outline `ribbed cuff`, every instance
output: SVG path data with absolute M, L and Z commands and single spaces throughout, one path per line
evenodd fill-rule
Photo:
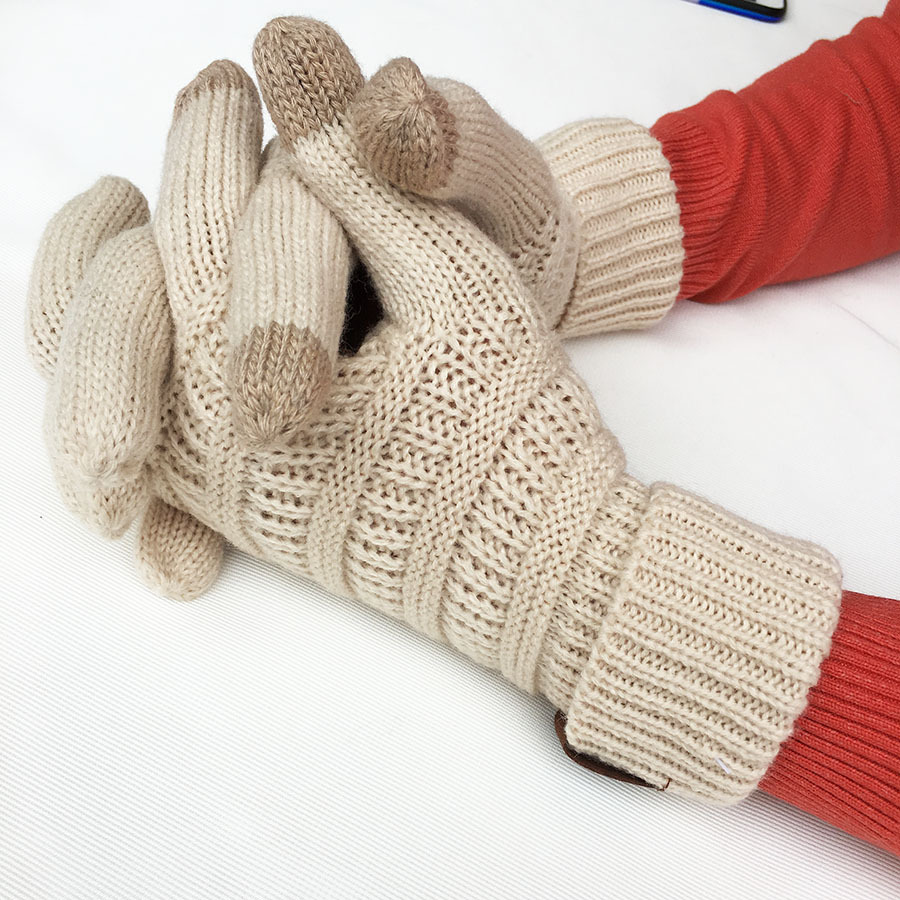
M 740 186 L 734 183 L 734 172 L 730 170 L 722 153 L 723 138 L 716 141 L 703 129 L 682 113 L 672 113 L 662 117 L 650 130 L 658 141 L 671 169 L 671 177 L 677 188 L 676 196 L 683 230 L 683 273 L 677 297 L 709 302 L 728 299 L 726 294 L 706 296 L 705 292 L 716 284 L 729 260 L 738 258 L 746 248 L 742 246 L 728 247 L 721 225 L 733 207 L 740 207 Z
M 675 302 L 681 280 L 684 251 L 675 185 L 670 176 L 670 168 L 659 143 L 646 128 L 624 119 L 595 119 L 571 124 L 537 141 L 563 193 L 569 198 L 578 220 L 580 241 L 574 288 L 557 330 L 565 337 L 649 326 L 662 318 Z
M 841 576 L 834 558 L 814 545 L 774 535 L 672 486 L 656 484 L 614 597 L 568 710 L 567 738 L 572 748 L 637 776 L 659 788 L 729 804 L 747 796 L 762 778 L 806 703 L 809 690 L 817 680 L 837 617 Z
M 846 592 L 829 654 L 822 666 L 822 677 L 810 693 L 808 705 L 761 782 L 759 788 L 893 854 L 900 854 L 900 602 Z

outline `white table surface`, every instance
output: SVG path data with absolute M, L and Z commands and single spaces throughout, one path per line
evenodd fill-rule
M 207 61 L 226 55 L 249 67 L 252 36 L 273 14 L 302 13 L 325 18 L 340 30 L 368 73 L 394 55 L 412 55 L 427 71 L 471 82 L 525 133 L 533 136 L 574 118 L 615 113 L 647 123 L 720 87 L 737 88 L 822 36 L 836 36 L 884 4 L 879 0 L 792 0 L 790 20 L 779 26 L 757 24 L 674 0 L 515 2 L 312 2 L 299 10 L 264 2 L 161 0 L 147 4 L 3 0 L 0 10 L 0 384 L 0 547 L 0 896 L 7 898 L 314 898 L 318 897 L 897 898 L 899 861 L 761 794 L 732 809 L 719 810 L 610 782 L 568 763 L 557 746 L 550 707 L 399 624 L 234 552 L 213 590 L 191 605 L 162 600 L 142 587 L 132 570 L 133 538 L 110 544 L 92 535 L 64 509 L 53 487 L 40 433 L 44 386 L 27 362 L 22 340 L 26 279 L 43 224 L 61 204 L 104 172 L 126 175 L 154 197 L 173 96 Z M 571 350 L 638 477 L 676 481 L 768 526 L 823 543 L 841 559 L 849 588 L 900 598 L 900 257 L 806 284 L 765 290 L 723 308 L 684 304 L 650 332 L 581 340 Z

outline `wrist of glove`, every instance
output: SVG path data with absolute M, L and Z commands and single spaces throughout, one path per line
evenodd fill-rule
M 614 496 L 619 501 L 621 565 L 615 574 L 605 575 L 610 587 L 603 612 L 600 589 L 594 585 L 562 609 L 558 640 L 551 640 L 553 667 L 579 674 L 562 683 L 573 692 L 566 708 L 566 694 L 551 698 L 567 715 L 566 734 L 571 747 L 642 778 L 651 785 L 719 803 L 735 802 L 753 791 L 806 705 L 808 691 L 815 684 L 837 620 L 841 578 L 837 565 L 827 552 L 807 543 L 772 534 L 672 485 L 658 484 L 647 489 L 628 479 Z M 596 557 L 598 547 L 616 546 L 608 532 L 609 518 L 601 510 L 573 575 L 599 582 L 605 560 Z M 573 629 L 580 638 L 566 642 Z
M 92 353 L 63 353 L 78 304 L 94 307 L 74 259 L 89 258 L 104 273 L 103 246 L 61 254 L 69 263 L 51 271 L 38 260 L 31 302 L 34 346 L 63 337 L 53 372 L 55 386 L 76 373 L 92 403 L 73 404 L 54 386 L 48 412 L 49 434 L 85 433 L 96 452 L 141 431 L 128 465 L 95 472 L 76 454 L 62 470 L 61 484 L 78 483 L 77 497 L 95 496 L 138 476 L 146 490 L 138 556 L 153 583 L 180 596 L 194 595 L 215 576 L 223 537 L 240 548 L 394 615 L 502 673 L 525 690 L 542 692 L 567 715 L 570 745 L 662 787 L 724 803 L 739 799 L 754 788 L 802 709 L 836 622 L 841 576 L 831 556 L 814 546 L 773 535 L 669 485 L 643 486 L 625 473 L 624 456 L 562 350 L 548 311 L 559 273 L 492 239 L 457 202 L 399 189 L 374 168 L 357 120 L 367 95 L 356 63 L 334 31 L 311 20 L 277 19 L 259 34 L 254 57 L 261 88 L 281 137 L 260 171 L 259 104 L 249 79 L 233 64 L 217 63 L 181 94 L 167 148 L 161 196 L 152 227 L 170 320 L 168 365 L 146 367 L 136 388 L 92 391 L 103 354 L 116 355 L 99 316 L 81 341 Z M 327 353 L 340 320 L 350 255 L 344 238 L 371 275 L 385 316 L 355 355 L 333 359 L 331 382 L 313 398 L 294 354 L 273 340 L 244 367 L 234 366 L 256 309 L 259 327 L 313 321 Z M 286 222 L 313 206 L 319 226 L 298 242 L 291 227 L 267 230 L 260 222 Z M 132 424 L 135 397 L 158 396 L 159 430 Z M 70 440 L 50 440 L 53 455 L 67 453 Z M 72 301 L 54 329 L 48 312 Z M 543 259 L 567 259 L 552 240 Z M 310 254 L 320 269 L 315 281 L 308 278 Z M 296 394 L 285 398 L 284 366 Z M 266 177 L 272 158 L 279 160 L 278 177 Z M 90 520 L 94 506 L 75 505 Z M 98 414 L 117 428 L 97 427 Z

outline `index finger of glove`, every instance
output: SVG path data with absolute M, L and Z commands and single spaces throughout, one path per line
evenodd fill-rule
M 254 64 L 263 97 L 295 174 L 340 223 L 373 278 L 379 298 L 388 319 L 405 323 L 432 319 L 432 311 L 416 292 L 393 282 L 380 249 L 385 242 L 395 249 L 397 217 L 389 206 L 369 172 L 353 158 L 353 148 L 345 127 L 346 111 L 364 82 L 358 63 L 339 35 L 325 23 L 302 17 L 278 17 L 262 28 L 254 43 Z
M 324 23 L 302 18 L 279 18 L 269 23 L 257 36 L 254 47 L 254 62 L 263 97 L 301 179 L 338 219 L 371 276 L 388 319 L 421 329 L 456 331 L 462 324 L 496 336 L 499 345 L 534 341 L 534 308 L 508 258 L 477 226 L 449 204 L 404 193 L 372 171 L 358 147 L 349 124 L 348 110 L 364 84 L 358 66 L 341 38 Z
M 261 104 L 253 82 L 242 68 L 229 60 L 219 60 L 206 67 L 178 94 L 167 143 L 159 203 L 154 225 L 166 276 L 173 313 L 177 319 L 202 314 L 204 305 L 218 303 L 216 286 L 222 283 L 228 267 L 235 226 L 258 180 L 262 134 Z

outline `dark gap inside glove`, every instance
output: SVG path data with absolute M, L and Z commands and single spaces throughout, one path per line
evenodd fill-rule
M 383 317 L 384 311 L 368 271 L 361 262 L 357 262 L 349 280 L 345 309 L 345 317 L 338 352 L 343 356 L 352 356 L 358 351 L 366 337 Z

